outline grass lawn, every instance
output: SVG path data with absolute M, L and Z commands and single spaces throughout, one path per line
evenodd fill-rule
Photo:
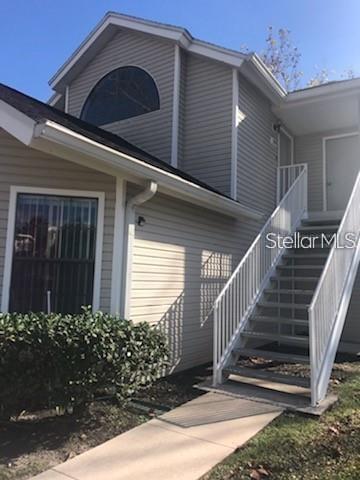
M 202 480 L 261 480 L 265 479 L 278 480 L 360 480 L 360 362 L 339 362 L 334 366 L 332 388 L 339 395 L 339 402 L 329 411 L 319 419 L 315 419 L 297 414 L 285 413 L 277 419 L 249 442 L 216 467 Z
M 115 401 L 102 401 L 98 400 L 77 411 L 72 415 L 67 415 L 42 419 L 35 417 L 32 421 L 0 422 L 0 480 L 24 480 L 56 465 L 147 421 L 153 416 L 152 412 L 139 410 L 130 405 L 121 405 Z M 147 406 L 152 405 L 161 409 L 171 409 L 200 395 L 201 391 L 192 387 L 210 374 L 208 368 L 200 367 L 160 380 L 137 396 L 138 400 Z

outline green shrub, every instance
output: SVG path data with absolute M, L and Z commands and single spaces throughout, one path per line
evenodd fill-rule
M 23 410 L 46 407 L 78 405 L 93 398 L 98 391 L 112 391 L 121 399 L 127 398 L 142 387 L 152 383 L 162 371 L 166 363 L 167 349 L 164 337 L 147 323 L 133 323 L 101 312 L 93 313 L 86 307 L 81 314 L 71 315 L 49 314 L 0 314 L 0 410 L 3 415 L 16 414 Z

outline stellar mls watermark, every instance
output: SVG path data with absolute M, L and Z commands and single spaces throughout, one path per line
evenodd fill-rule
M 311 235 L 307 236 L 296 232 L 292 235 L 283 235 L 269 231 L 266 236 L 266 248 L 274 249 L 293 248 L 301 248 L 305 249 L 320 248 L 328 248 L 334 246 L 339 249 L 352 249 L 358 247 L 360 240 L 360 235 L 352 232 L 347 232 L 340 235 L 336 233 L 331 235 L 324 233 L 316 235 Z

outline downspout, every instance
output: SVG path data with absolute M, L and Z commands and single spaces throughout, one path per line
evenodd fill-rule
M 123 310 L 122 314 L 123 318 L 129 319 L 130 313 L 130 305 L 131 291 L 132 277 L 133 255 L 133 248 L 135 236 L 135 221 L 136 207 L 143 204 L 151 199 L 156 193 L 158 189 L 158 184 L 154 181 L 149 181 L 145 189 L 127 201 L 125 212 L 125 247 L 124 251 L 125 255 L 124 269 L 125 267 L 124 275 L 125 283 L 124 281 Z

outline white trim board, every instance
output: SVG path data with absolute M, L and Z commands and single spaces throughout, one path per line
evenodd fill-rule
M 15 230 L 15 222 L 17 195 L 20 193 L 66 196 L 67 197 L 79 197 L 96 198 L 98 201 L 97 224 L 96 243 L 94 273 L 93 296 L 93 311 L 100 309 L 100 295 L 102 262 L 103 238 L 104 214 L 105 193 L 92 191 L 80 190 L 57 189 L 25 186 L 13 186 L 10 187 L 7 228 L 5 254 L 5 260 L 3 276 L 3 282 L 1 304 L 1 312 L 8 312 L 10 293 L 11 275 L 13 256 L 13 250 Z
M 359 132 L 355 131 L 356 132 L 351 132 L 340 134 L 336 134 L 322 137 L 322 173 L 323 179 L 322 177 L 323 195 L 323 211 L 327 211 L 327 183 L 326 176 L 327 172 L 326 165 L 326 141 L 335 139 L 339 138 L 343 138 L 355 136 L 359 135 Z
M 175 45 L 174 50 L 174 72 L 173 95 L 173 100 L 172 123 L 172 131 L 171 154 L 171 165 L 177 169 L 178 163 L 178 153 L 179 131 L 179 125 L 180 103 L 180 87 L 181 65 L 181 53 L 179 45 Z
M 231 149 L 231 183 L 230 188 L 231 192 L 231 196 L 235 201 L 237 198 L 237 181 L 238 143 L 238 135 L 239 113 L 239 84 L 238 71 L 234 68 L 232 72 L 232 116 Z
M 115 315 L 121 314 L 121 304 L 123 284 L 123 261 L 125 226 L 125 213 L 126 189 L 125 180 L 120 177 L 116 177 L 116 196 L 115 207 L 114 230 L 113 242 L 112 261 L 111 288 L 111 313 Z
M 282 125 L 280 126 L 280 130 L 278 133 L 278 166 L 280 167 L 281 144 L 280 137 L 281 133 L 282 133 L 290 140 L 291 148 L 291 161 L 290 165 L 294 165 L 294 136 Z

